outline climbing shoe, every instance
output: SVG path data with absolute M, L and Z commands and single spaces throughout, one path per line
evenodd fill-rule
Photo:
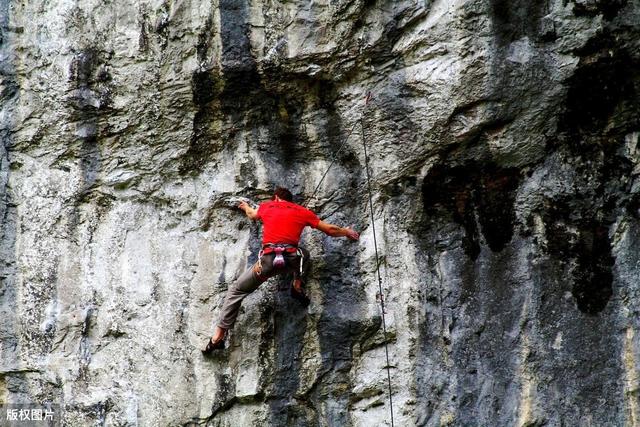
M 291 297 L 301 303 L 306 308 L 310 303 L 309 298 L 305 294 L 300 279 L 295 279 L 291 287 L 290 292 Z
M 201 352 L 205 355 L 208 355 L 212 353 L 216 350 L 223 350 L 225 347 L 225 339 L 223 338 L 215 342 L 210 337 L 209 343 L 208 341 L 206 348 Z

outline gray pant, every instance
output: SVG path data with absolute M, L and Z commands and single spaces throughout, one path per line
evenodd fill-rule
M 262 256 L 259 261 L 241 275 L 228 289 L 217 326 L 226 329 L 232 328 L 236 320 L 243 299 L 258 288 L 260 284 L 272 277 L 280 274 L 293 273 L 294 279 L 300 278 L 304 284 L 310 265 L 309 252 L 303 248 L 298 248 L 302 251 L 304 259 L 302 262 L 302 274 L 300 270 L 301 257 L 295 253 L 283 253 L 286 265 L 282 268 L 273 268 L 273 261 L 276 255 L 272 253 Z

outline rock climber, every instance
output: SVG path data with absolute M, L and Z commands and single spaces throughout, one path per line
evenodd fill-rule
M 217 349 L 223 349 L 227 330 L 233 327 L 243 299 L 257 289 L 259 285 L 271 277 L 282 274 L 293 273 L 293 282 L 291 288 L 291 296 L 306 306 L 310 303 L 304 292 L 304 285 L 309 266 L 309 252 L 298 245 L 301 234 L 306 225 L 317 229 L 332 237 L 346 237 L 353 241 L 359 240 L 359 234 L 350 227 L 341 227 L 321 221 L 316 214 L 304 207 L 293 203 L 293 197 L 290 191 L 283 187 L 276 188 L 270 201 L 260 204 L 257 210 L 244 201 L 237 206 L 252 220 L 262 220 L 263 227 L 262 249 L 258 255 L 258 261 L 246 271 L 229 287 L 213 337 L 209 341 L 203 353 L 208 354 Z

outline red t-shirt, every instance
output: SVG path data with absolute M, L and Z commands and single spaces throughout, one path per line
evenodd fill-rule
M 257 216 L 263 223 L 263 244 L 270 243 L 282 243 L 286 244 L 297 245 L 301 234 L 305 226 L 316 228 L 320 220 L 315 213 L 301 206 L 291 202 L 280 200 L 282 201 L 271 201 L 260 204 L 257 212 Z

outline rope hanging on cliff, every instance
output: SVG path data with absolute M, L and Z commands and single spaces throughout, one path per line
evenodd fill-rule
M 393 403 L 392 398 L 392 388 L 390 370 L 389 352 L 388 349 L 386 325 L 384 301 L 384 296 L 382 286 L 382 281 L 380 273 L 380 265 L 378 253 L 376 232 L 375 227 L 370 174 L 364 127 L 364 111 L 360 119 L 362 140 L 365 160 L 365 166 L 369 203 L 370 212 L 376 264 L 376 269 L 378 281 L 383 331 L 386 359 L 387 380 L 388 380 L 389 395 L 391 426 L 394 427 Z M 370 100 L 370 93 L 368 93 L 365 103 L 365 108 L 367 107 Z

